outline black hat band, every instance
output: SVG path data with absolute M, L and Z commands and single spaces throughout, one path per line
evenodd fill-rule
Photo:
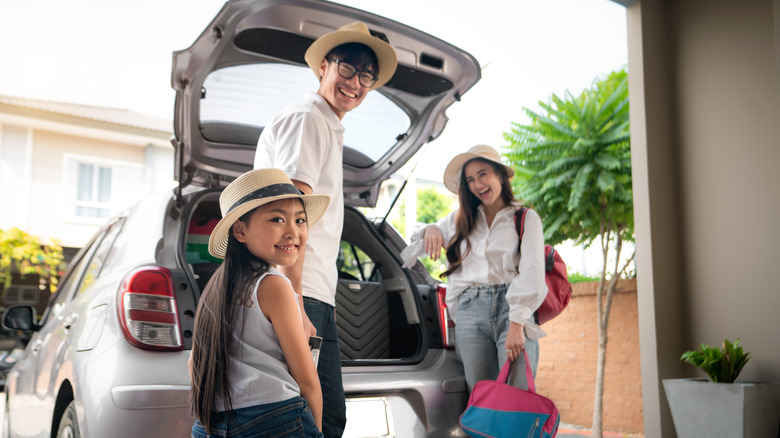
M 241 205 L 250 201 L 283 195 L 301 195 L 305 194 L 294 185 L 287 183 L 280 183 L 263 187 L 246 195 L 233 204 L 224 215 L 225 216 Z

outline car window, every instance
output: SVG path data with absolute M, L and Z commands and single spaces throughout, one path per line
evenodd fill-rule
M 125 220 L 120 220 L 115 223 L 107 230 L 90 259 L 83 276 L 77 293 L 81 292 L 92 284 L 100 275 L 105 264 L 105 262 Z
M 65 278 L 59 285 L 53 296 L 50 298 L 50 302 L 41 319 L 41 324 L 45 323 L 50 317 L 58 315 L 61 312 L 65 302 L 71 297 L 73 292 L 79 283 L 84 266 L 86 265 L 91 256 L 91 248 L 85 248 L 79 258 L 73 260 L 68 268 L 68 272 Z
M 200 104 L 200 123 L 230 123 L 261 128 L 278 112 L 285 107 L 302 99 L 306 91 L 316 92 L 318 85 L 316 78 L 308 67 L 284 64 L 248 64 L 224 68 L 211 72 L 204 82 Z M 345 116 L 342 122 L 345 127 L 344 144 L 368 158 L 373 164 L 388 152 L 397 141 L 399 135 L 406 133 L 410 126 L 410 118 L 402 108 L 379 92 L 368 93 L 360 106 Z
M 360 247 L 342 240 L 337 264 L 339 269 L 339 278 L 356 280 L 361 281 L 381 281 L 381 275 L 378 270 L 377 265 Z
M 98 235 L 88 244 L 70 264 L 65 278 L 60 283 L 56 292 L 52 296 L 41 320 L 41 324 L 45 323 L 48 319 L 59 314 L 74 294 L 76 290 L 80 291 L 84 289 L 84 279 L 91 278 L 90 283 L 99 276 L 103 262 L 124 221 L 118 221 Z

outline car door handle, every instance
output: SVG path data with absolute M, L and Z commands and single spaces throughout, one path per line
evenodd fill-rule
M 65 330 L 69 330 L 77 320 L 78 318 L 78 314 L 76 313 L 71 313 L 63 319 L 62 325 Z

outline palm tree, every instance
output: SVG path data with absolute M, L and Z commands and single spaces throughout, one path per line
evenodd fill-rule
M 516 172 L 513 187 L 523 200 L 537 211 L 543 220 L 547 243 L 556 244 L 569 239 L 588 246 L 600 237 L 603 259 L 597 298 L 597 315 L 599 339 L 596 384 L 592 433 L 594 437 L 602 437 L 603 384 L 609 314 L 617 281 L 633 259 L 633 254 L 621 269 L 619 263 L 623 241 L 633 241 L 633 206 L 630 147 L 628 85 L 626 70 L 621 70 L 595 81 L 591 89 L 584 90 L 577 98 L 567 91 L 563 99 L 553 94 L 549 104 L 540 102 L 544 115 L 524 108 L 531 124 L 524 125 L 513 123 L 511 132 L 503 135 L 510 144 L 504 154 Z M 607 285 L 608 267 L 606 262 L 611 259 L 615 261 Z

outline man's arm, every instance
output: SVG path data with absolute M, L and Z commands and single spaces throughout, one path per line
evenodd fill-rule
M 294 289 L 297 294 L 303 320 L 304 329 L 307 336 L 312 336 L 316 335 L 316 329 L 309 319 L 304 309 L 302 289 L 302 278 L 303 264 L 305 256 L 305 247 L 301 250 L 301 254 L 294 265 L 287 267 L 280 267 L 280 271 L 289 279 Z M 295 186 L 305 194 L 313 194 L 313 189 L 309 185 L 298 180 L 292 180 Z

